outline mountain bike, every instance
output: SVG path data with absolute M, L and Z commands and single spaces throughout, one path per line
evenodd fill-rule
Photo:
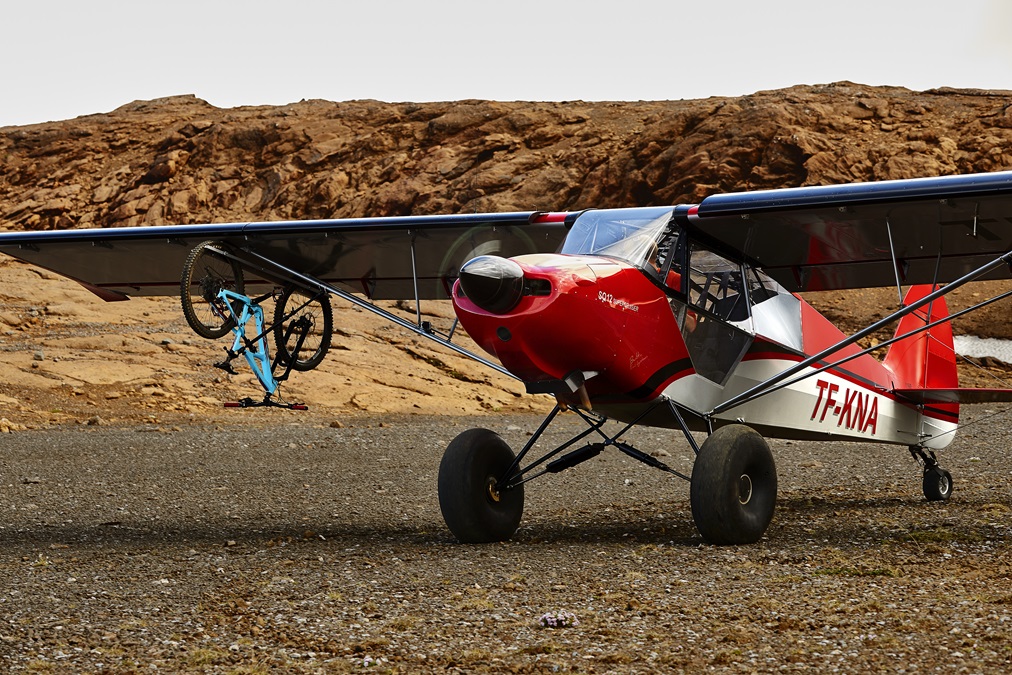
M 232 346 L 226 349 L 226 359 L 214 366 L 232 374 L 238 374 L 231 364 L 234 359 L 243 356 L 266 393 L 262 401 L 257 402 L 250 398 L 226 405 L 230 407 L 256 407 L 263 406 L 306 409 L 305 405 L 282 403 L 274 400 L 281 383 L 287 380 L 292 370 L 307 371 L 319 366 L 329 349 L 333 330 L 333 316 L 328 294 L 322 289 L 310 291 L 290 285 L 256 297 L 246 296 L 243 267 L 219 242 L 204 242 L 192 250 L 184 265 L 181 283 L 181 303 L 187 323 L 197 334 L 213 340 L 233 332 Z M 272 325 L 266 325 L 262 304 L 271 297 L 275 300 Z M 272 359 L 267 334 L 273 335 L 277 354 Z M 280 365 L 285 369 L 278 375 L 274 375 Z

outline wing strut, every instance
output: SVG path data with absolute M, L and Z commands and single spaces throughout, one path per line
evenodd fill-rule
M 297 283 L 308 289 L 317 290 L 332 294 L 360 308 L 364 309 L 416 334 L 431 340 L 465 357 L 476 361 L 513 379 L 519 379 L 502 366 L 451 342 L 452 334 L 445 336 L 438 334 L 429 323 L 421 321 L 420 299 L 418 293 L 418 280 L 413 268 L 417 323 L 413 323 L 348 292 L 330 285 L 318 279 L 296 271 L 248 249 L 240 249 L 241 253 L 222 251 L 226 256 L 234 259 L 261 274 L 267 279 L 282 279 Z
M 895 251 L 891 226 L 888 217 L 886 219 L 886 225 L 891 257 L 898 295 L 899 307 L 903 307 L 903 297 L 898 261 Z
M 420 328 L 422 325 L 420 301 L 416 260 L 416 252 L 415 248 L 416 240 L 416 233 L 413 229 L 409 231 L 410 241 L 410 252 L 413 286 L 413 290 L 415 295 L 416 317 L 416 323 Z
M 775 385 L 817 363 L 866 336 L 917 310 L 963 285 L 993 270 L 1003 264 L 1012 264 L 1012 250 L 924 297 L 920 301 L 900 309 L 893 313 L 816 354 L 805 359 L 778 374 L 771 377 L 740 394 L 716 406 L 708 413 L 707 417 L 719 414 L 737 406 L 748 402 L 775 390 Z M 951 315 L 944 320 L 950 320 L 958 315 Z M 875 346 L 881 347 L 884 343 Z

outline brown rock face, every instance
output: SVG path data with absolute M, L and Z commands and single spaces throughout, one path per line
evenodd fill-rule
M 535 209 L 554 210 L 693 202 L 713 192 L 1000 170 L 1012 167 L 1012 92 L 942 90 L 923 92 L 840 83 L 819 87 L 798 87 L 741 97 L 669 102 L 601 103 L 510 103 L 475 101 L 430 104 L 306 101 L 285 106 L 218 109 L 190 95 L 129 104 L 111 113 L 61 122 L 0 129 L 0 226 L 12 229 L 131 226 L 178 223 L 372 216 Z
M 1012 169 L 1012 92 L 912 91 L 841 83 L 694 101 L 619 103 L 504 103 L 473 101 L 427 104 L 305 101 L 293 105 L 222 110 L 187 96 L 129 104 L 113 112 L 62 122 L 0 129 L 0 229 L 47 229 L 515 210 L 555 210 L 694 202 L 714 192 Z M 249 374 L 227 378 L 212 366 L 222 346 L 194 340 L 173 297 L 105 304 L 73 283 L 0 256 L 1 432 L 67 420 L 237 419 L 221 413 L 221 401 L 260 393 Z M 521 396 L 522 386 L 462 358 L 442 352 L 350 307 L 338 307 L 339 336 L 322 366 L 289 382 L 285 394 L 323 411 L 484 413 L 541 407 L 541 398 Z M 809 298 L 848 332 L 867 324 L 896 303 L 895 289 L 864 289 Z M 957 330 L 1012 339 L 1007 304 L 997 304 L 960 320 Z M 993 292 L 966 287 L 949 296 L 954 310 L 992 296 Z M 999 367 L 992 372 L 963 371 L 964 381 L 986 387 L 1008 374 Z M 432 305 L 426 318 L 451 326 L 451 309 Z

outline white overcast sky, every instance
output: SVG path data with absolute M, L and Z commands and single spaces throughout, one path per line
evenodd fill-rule
M 191 93 L 219 107 L 288 103 L 307 98 L 334 100 L 434 101 L 472 98 L 506 100 L 662 100 L 745 94 L 767 89 L 844 80 L 920 90 L 943 86 L 1012 90 L 1012 3 L 1008 0 L 766 0 L 622 1 L 482 0 L 179 0 L 152 2 L 144 0 L 4 0 L 2 7 L 0 126 L 29 124 L 107 111 L 134 100 Z

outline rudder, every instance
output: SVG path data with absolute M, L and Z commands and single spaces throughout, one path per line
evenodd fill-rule
M 893 389 L 942 389 L 959 387 L 951 323 L 944 322 L 927 330 L 901 339 L 891 345 L 884 359 L 884 365 L 895 377 Z M 924 307 L 902 318 L 896 330 L 895 336 L 901 336 L 950 315 L 943 295 Z M 930 285 L 919 285 L 910 287 L 902 302 L 906 306 L 915 304 L 936 289 Z M 953 415 L 958 415 L 958 403 L 935 404 L 931 407 L 943 410 Z

